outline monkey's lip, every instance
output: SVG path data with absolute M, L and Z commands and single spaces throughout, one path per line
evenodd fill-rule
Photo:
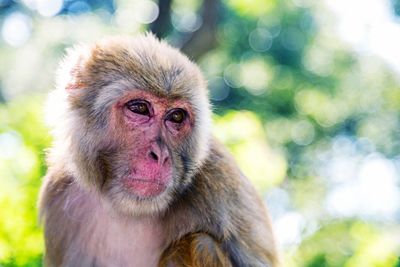
M 135 194 L 142 197 L 153 197 L 158 195 L 162 193 L 166 188 L 166 184 L 161 181 L 157 179 L 132 178 L 129 178 L 124 180 L 124 184 L 127 189 L 131 191 Z

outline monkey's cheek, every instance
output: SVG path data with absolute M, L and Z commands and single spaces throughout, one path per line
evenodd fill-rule
M 167 186 L 163 183 L 157 180 L 152 180 L 132 179 L 128 179 L 124 181 L 124 186 L 130 191 L 136 195 L 140 197 L 148 198 L 157 196 L 164 192 Z

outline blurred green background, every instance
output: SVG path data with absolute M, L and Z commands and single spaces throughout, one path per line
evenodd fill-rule
M 46 170 L 44 162 L 45 150 L 52 141 L 45 123 L 43 108 L 47 93 L 54 87 L 54 71 L 66 48 L 78 42 L 91 42 L 111 34 L 133 34 L 149 30 L 180 48 L 201 66 L 209 82 L 214 111 L 214 133 L 229 147 L 246 175 L 250 177 L 268 204 L 286 266 L 396 266 L 400 266 L 400 174 L 400 1 L 391 0 L 223 0 L 130 0 L 0 0 L 0 266 L 41 266 L 43 240 L 37 217 L 36 201 L 41 179 Z

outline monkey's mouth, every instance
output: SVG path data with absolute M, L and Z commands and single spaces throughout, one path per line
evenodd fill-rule
M 161 181 L 157 179 L 156 179 L 134 178 L 130 177 L 126 179 L 125 178 L 123 183 L 126 188 L 130 191 L 136 195 L 140 197 L 154 197 L 162 193 L 167 188 L 166 184 Z

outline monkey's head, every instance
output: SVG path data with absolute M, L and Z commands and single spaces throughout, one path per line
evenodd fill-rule
M 50 101 L 51 108 L 50 113 L 60 110 L 62 115 L 55 122 L 55 142 L 50 159 L 55 164 L 62 162 L 63 166 L 78 183 L 88 189 L 99 193 L 102 199 L 124 214 L 152 214 L 163 211 L 189 184 L 208 152 L 210 113 L 206 84 L 198 67 L 177 50 L 148 34 L 132 38 L 128 37 L 115 37 L 104 40 L 92 46 L 79 46 L 69 51 L 60 68 L 57 83 L 57 89 Z M 63 102 L 54 102 L 56 97 Z

